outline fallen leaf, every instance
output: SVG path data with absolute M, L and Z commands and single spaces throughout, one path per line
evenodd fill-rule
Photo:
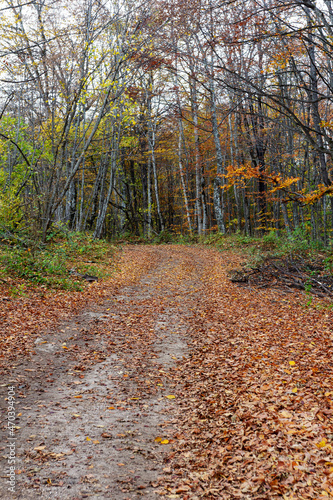
M 285 410 L 284 410 L 279 413 L 285 418 L 292 418 L 292 414 L 289 412 Z
M 184 485 L 179 487 L 176 490 L 176 492 L 177 494 L 187 492 L 191 490 L 190 486 Z
M 101 434 L 101 438 L 102 437 L 106 439 L 111 439 L 112 437 L 113 436 L 109 434 L 104 432 L 104 433 Z
M 316 445 L 320 450 L 320 448 L 324 448 L 325 447 L 327 443 L 327 439 L 325 438 L 321 440 L 321 442 L 316 444 Z

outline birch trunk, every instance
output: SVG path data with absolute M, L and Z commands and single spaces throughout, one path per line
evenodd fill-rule
M 197 222 L 197 230 L 199 235 L 203 234 L 202 233 L 202 221 L 201 198 L 201 176 L 200 153 L 199 143 L 198 122 L 198 111 L 197 94 L 196 83 L 194 79 L 190 80 L 191 96 L 191 104 L 192 118 L 194 125 L 194 132 L 195 154 L 195 178 L 196 198 L 195 202 Z
M 213 74 L 210 77 L 210 94 L 211 114 L 211 118 L 214 141 L 216 153 L 216 166 L 217 164 L 216 175 L 214 181 L 213 199 L 215 216 L 220 233 L 225 234 L 226 230 L 224 220 L 224 194 L 222 188 L 222 176 L 224 172 L 223 158 L 218 127 L 216 104 L 215 85 L 214 86 Z
M 159 194 L 158 185 L 158 180 L 156 164 L 155 151 L 155 146 L 156 138 L 155 134 L 156 126 L 156 121 L 152 119 L 151 99 L 150 95 L 147 102 L 148 106 L 148 144 L 151 162 L 152 167 L 153 171 L 154 185 L 156 202 L 159 222 L 161 231 L 164 231 L 164 223 L 161 211 Z M 152 80 L 150 77 L 150 82 L 152 86 Z
M 151 238 L 152 228 L 152 200 L 151 179 L 151 158 L 148 158 L 148 163 L 147 182 L 148 186 L 147 187 L 148 207 L 147 219 L 148 229 L 148 238 Z
M 235 156 L 234 152 L 233 145 L 235 142 L 232 123 L 231 114 L 229 114 L 228 119 L 230 134 L 230 151 L 231 163 L 234 164 L 235 162 Z M 237 215 L 237 229 L 240 230 L 241 228 L 241 222 L 240 204 L 239 197 L 238 188 L 236 184 L 233 185 L 235 199 Z M 231 105 L 232 107 L 232 102 Z
M 182 144 L 184 144 L 184 150 L 185 148 L 185 137 L 183 128 L 182 117 L 182 113 L 180 99 L 179 95 L 178 78 L 178 70 L 177 61 L 178 49 L 176 43 L 176 52 L 175 63 L 176 65 L 174 75 L 174 80 L 176 92 L 177 100 L 177 104 L 179 116 L 178 123 L 179 132 L 178 149 L 178 157 L 180 177 L 183 194 L 184 201 L 188 227 L 189 233 L 192 234 L 192 225 L 189 207 L 186 185 L 184 173 L 183 169 L 182 156 L 183 151 Z
M 182 158 L 182 145 L 183 133 L 181 119 L 179 121 L 179 128 L 180 126 L 179 135 L 178 150 L 179 166 L 180 176 L 183 194 L 185 206 L 187 221 L 190 234 L 192 234 L 192 226 L 190 214 L 187 194 L 184 175 L 183 169 Z
M 108 207 L 114 186 L 115 175 L 117 163 L 119 149 L 120 137 L 121 132 L 120 131 L 121 124 L 119 124 L 118 129 L 116 135 L 113 131 L 112 149 L 111 156 L 110 174 L 108 190 L 105 197 L 102 200 L 96 223 L 96 227 L 93 236 L 96 239 L 101 238 L 102 233 Z

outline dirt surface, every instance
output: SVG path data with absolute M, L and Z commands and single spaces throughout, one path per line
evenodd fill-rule
M 8 432 L 6 428 L 6 398 L 8 384 L 15 386 L 17 423 L 15 438 L 18 475 L 15 493 L 10 492 L 3 473 L 0 491 L 1 498 L 97 498 L 125 499 L 130 498 L 155 498 L 153 485 L 163 468 L 163 456 L 171 445 L 160 441 L 168 441 L 171 433 L 168 415 L 176 400 L 165 396 L 172 396 L 176 386 L 167 374 L 168 369 L 187 354 L 187 321 L 201 287 L 200 272 L 203 262 L 192 262 L 192 256 L 176 249 L 165 259 L 163 248 L 136 248 L 156 264 L 135 285 L 124 287 L 99 306 L 91 307 L 79 315 L 57 326 L 56 330 L 43 333 L 35 340 L 35 353 L 30 360 L 21 360 L 10 375 L 5 376 L 1 385 L 2 417 L 2 471 L 7 470 Z M 191 290 L 191 299 L 184 304 L 182 295 Z
M 25 341 L 25 358 L 9 351 L 10 343 L 5 346 L 14 364 L 10 373 L 6 368 L 1 383 L 2 478 L 0 496 L 5 499 L 19 498 L 100 499 L 173 498 L 185 500 L 211 499 L 324 500 L 333 497 L 333 322 L 332 302 L 323 299 L 309 300 L 308 295 L 298 291 L 294 293 L 251 287 L 242 288 L 229 281 L 228 272 L 241 264 L 241 257 L 207 248 L 164 245 L 127 247 L 123 252 L 112 284 L 91 284 L 91 302 L 80 313 L 50 327 L 33 333 Z M 16 400 L 16 429 L 12 437 L 8 428 L 8 386 L 13 386 Z M 14 440 L 16 492 L 8 492 L 8 458 Z M 52 299 L 45 299 L 42 311 L 52 308 Z

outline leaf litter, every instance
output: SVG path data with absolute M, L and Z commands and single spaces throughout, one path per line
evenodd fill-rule
M 93 283 L 83 294 L 73 297 L 63 293 L 36 303 L 23 328 L 36 337 L 40 330 L 60 321 L 62 306 L 68 315 L 92 302 L 102 304 L 111 293 L 114 300 L 112 310 L 112 321 L 91 320 L 93 332 L 88 328 L 81 333 L 87 344 L 97 337 L 105 340 L 108 348 L 67 349 L 60 354 L 75 360 L 75 373 L 83 373 L 113 353 L 122 356 L 123 367 L 117 377 L 123 393 L 109 397 L 105 409 L 109 415 L 135 408 L 144 416 L 146 398 L 161 396 L 167 406 L 161 418 L 163 433 L 151 435 L 151 441 L 162 450 L 165 462 L 151 486 L 154 491 L 144 490 L 145 498 L 155 498 L 154 493 L 167 498 L 194 499 L 198 498 L 245 499 L 326 499 L 333 496 L 333 357 L 333 315 L 328 302 L 320 300 L 310 308 L 303 307 L 307 299 L 299 292 L 287 296 L 280 291 L 239 288 L 228 279 L 228 271 L 240 262 L 238 255 L 200 247 L 164 246 L 126 248 L 119 265 L 119 272 L 107 283 Z M 11 305 L 10 335 L 18 342 L 15 350 L 2 342 L 2 354 L 13 360 L 31 353 L 33 346 L 29 336 L 22 343 L 15 325 L 15 319 L 25 317 Z M 188 344 L 188 351 L 168 364 L 160 364 L 170 346 L 156 341 L 156 328 L 170 337 L 182 336 Z M 94 436 L 89 437 L 93 446 L 105 446 L 112 441 L 112 434 L 107 430 L 100 443 Z M 40 442 L 35 452 L 42 462 L 50 458 Z M 142 297 L 138 300 L 125 291 L 139 289 Z M 154 287 L 155 294 L 141 292 L 146 287 Z M 85 405 L 83 397 L 73 400 Z M 89 482 L 90 475 L 86 475 L 83 483 Z M 119 439 L 127 439 L 125 434 L 119 434 Z M 119 460 L 119 469 L 126 466 Z M 80 417 L 81 411 L 72 418 Z
M 171 482 L 174 493 L 185 483 L 191 486 L 191 494 L 187 498 L 284 498 L 327 498 L 333 496 L 333 395 L 329 392 L 333 385 L 333 315 L 326 302 L 320 308 L 304 308 L 305 297 L 298 293 L 287 298 L 277 291 L 239 288 L 228 280 L 224 259 L 213 250 L 207 253 L 209 268 L 202 279 L 206 282 L 205 295 L 198 303 L 191 329 L 192 350 L 190 359 L 178 366 L 172 376 L 185 380 L 183 398 L 178 397 L 178 426 L 183 434 L 169 457 L 169 462 L 175 474 Z M 234 258 L 229 254 L 227 258 L 232 266 Z

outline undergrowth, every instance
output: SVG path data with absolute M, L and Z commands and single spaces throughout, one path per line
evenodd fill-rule
M 251 237 L 238 233 L 231 235 L 223 235 L 218 233 L 212 234 L 206 237 L 201 237 L 200 242 L 206 245 L 210 245 L 215 247 L 222 251 L 233 249 L 247 255 L 253 259 L 263 259 L 267 257 L 280 258 L 296 255 L 305 258 L 314 258 L 319 255 L 327 259 L 328 267 L 333 258 L 333 243 L 329 246 L 324 246 L 321 242 L 309 240 L 302 230 L 296 230 L 289 236 L 283 234 L 278 236 L 274 230 L 261 237 Z
M 245 282 L 260 288 L 274 286 L 286 287 L 289 291 L 293 288 L 304 290 L 307 298 L 304 307 L 309 308 L 319 306 L 313 303 L 314 296 L 331 297 L 333 272 L 333 245 L 325 246 L 321 243 L 312 241 L 307 238 L 303 231 L 298 230 L 290 235 L 278 235 L 272 231 L 260 238 L 249 237 L 239 234 L 225 236 L 215 234 L 201 240 L 203 244 L 215 247 L 221 251 L 230 250 L 241 254 L 243 263 L 239 268 L 230 270 L 230 279 L 235 282 L 241 283 Z M 333 304 L 325 304 L 318 307 L 332 308 Z
M 9 294 L 14 295 L 23 295 L 26 287 L 33 286 L 55 289 L 82 291 L 86 283 L 70 272 L 73 268 L 77 273 L 93 275 L 97 277 L 107 276 L 110 272 L 110 263 L 116 248 L 103 240 L 95 240 L 88 234 L 67 232 L 50 238 L 49 241 L 45 244 L 19 239 L 15 241 L 2 238 L 0 242 L 0 275 L 1 281 L 9 284 Z M 15 277 L 23 281 L 15 284 Z M 11 284 L 11 279 L 14 279 L 14 284 Z

